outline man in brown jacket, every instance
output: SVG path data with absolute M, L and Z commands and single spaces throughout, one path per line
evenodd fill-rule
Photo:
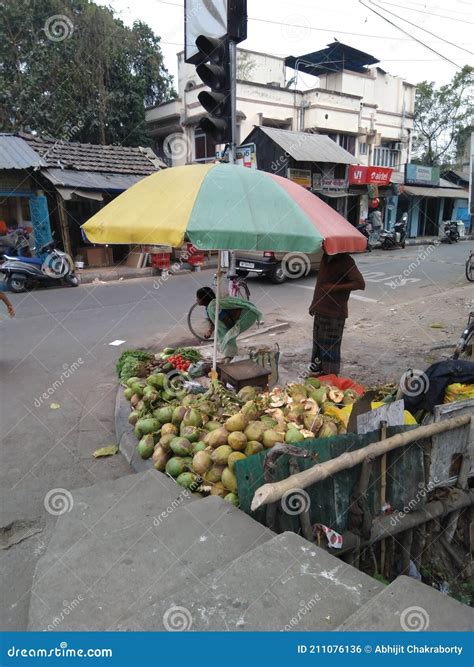
M 313 334 L 313 347 L 311 359 L 311 371 L 316 372 L 339 374 L 341 359 L 341 344 L 345 321 L 348 316 L 348 302 L 351 291 L 365 289 L 365 282 L 354 261 L 349 254 L 338 254 L 331 256 L 324 253 L 318 274 L 313 300 L 309 309 L 309 314 L 314 317 Z

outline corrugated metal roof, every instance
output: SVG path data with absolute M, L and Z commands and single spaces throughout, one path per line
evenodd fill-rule
M 324 49 L 300 56 L 296 57 L 290 56 L 285 59 L 285 65 L 301 72 L 315 76 L 319 76 L 328 72 L 336 72 L 345 69 L 361 73 L 367 71 L 367 66 L 378 63 L 378 59 L 371 55 L 337 41 L 335 41 Z
M 451 198 L 468 199 L 468 191 L 461 188 L 448 187 L 428 187 L 407 185 L 403 187 L 403 193 L 415 196 L 429 197 L 442 198 L 442 197 Z
M 257 128 L 260 130 L 287 152 L 290 156 L 299 161 L 328 163 L 345 164 L 357 164 L 356 158 L 350 153 L 342 148 L 326 135 L 302 132 L 296 132 L 263 126 Z
M 124 191 L 145 177 L 145 175 L 139 175 L 116 173 L 110 173 L 86 171 L 78 171 L 63 169 L 47 169 L 42 171 L 42 175 L 50 181 L 53 185 L 61 187 L 94 190 Z
M 46 166 L 45 162 L 22 138 L 8 134 L 0 134 L 0 169 L 25 169 Z

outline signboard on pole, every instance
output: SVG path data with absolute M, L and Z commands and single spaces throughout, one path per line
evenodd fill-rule
M 312 182 L 311 170 L 307 170 L 291 168 L 288 167 L 287 174 L 288 179 L 302 186 L 307 188 L 311 188 Z
M 256 145 L 253 143 L 250 144 L 242 145 L 236 148 L 235 159 L 235 164 L 249 168 L 257 168 L 256 149 Z
M 372 185 L 385 186 L 389 185 L 392 175 L 393 169 L 384 167 L 351 165 L 349 168 L 349 185 Z

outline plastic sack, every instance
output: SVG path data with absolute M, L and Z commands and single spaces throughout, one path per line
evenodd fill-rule
M 474 384 L 453 383 L 447 386 L 446 389 L 443 401 L 443 403 L 447 403 L 474 398 Z
M 336 405 L 328 404 L 323 404 L 323 408 L 322 410 L 323 414 L 336 418 L 347 427 L 352 410 L 352 405 L 337 407 Z M 410 412 L 404 409 L 404 425 L 413 425 L 418 423 Z M 371 402 L 371 408 L 374 409 L 380 407 L 385 404 L 382 402 Z
M 353 390 L 361 396 L 365 393 L 365 388 L 362 386 L 354 382 L 353 380 L 332 374 L 327 375 L 323 375 L 316 378 L 323 384 L 327 384 L 332 385 L 339 388 L 340 390 L 345 391 L 349 389 Z

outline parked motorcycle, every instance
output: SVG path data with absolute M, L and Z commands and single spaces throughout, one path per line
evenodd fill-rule
M 373 244 L 372 242 L 373 232 L 373 228 L 371 224 L 367 218 L 365 221 L 361 221 L 357 226 L 357 230 L 365 236 L 367 240 L 367 252 L 371 252 Z
M 385 250 L 395 249 L 396 247 L 405 248 L 406 243 L 408 214 L 404 213 L 401 219 L 395 223 L 393 231 L 384 230 L 380 235 L 381 248 Z
M 74 264 L 68 255 L 62 251 L 55 248 L 53 240 L 39 249 L 37 257 L 17 257 L 10 255 L 5 255 L 5 261 L 0 267 L 0 273 L 4 274 L 8 289 L 16 293 L 24 291 L 38 285 L 49 286 L 61 283 L 71 286 L 77 286 L 80 282 L 74 271 Z
M 457 221 L 448 221 L 444 223 L 444 228 L 445 238 L 448 243 L 454 243 L 459 241 L 460 235 L 458 230 Z

